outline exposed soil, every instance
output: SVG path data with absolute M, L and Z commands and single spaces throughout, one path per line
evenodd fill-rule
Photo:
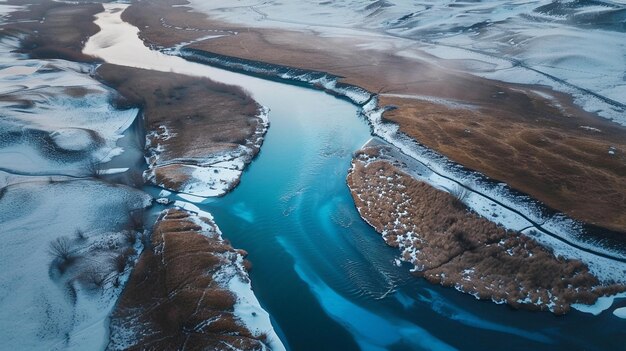
M 313 30 L 286 30 L 253 28 L 205 18 L 202 14 L 189 12 L 185 7 L 171 8 L 170 3 L 180 4 L 182 0 L 155 0 L 134 4 L 124 14 L 124 19 L 138 26 L 145 41 L 154 45 L 167 46 L 201 37 L 215 29 L 226 36 L 192 44 L 190 47 L 222 55 L 329 73 L 343 78 L 342 82 L 358 86 L 375 93 L 381 93 L 380 105 L 394 105 L 396 109 L 385 113 L 384 118 L 399 124 L 402 132 L 455 161 L 511 186 L 576 219 L 626 233 L 626 128 L 586 112 L 575 106 L 569 97 L 543 87 L 509 84 L 475 77 L 455 70 L 455 63 L 441 60 L 434 64 L 435 58 L 425 61 L 402 53 L 418 53 L 415 43 L 373 34 L 358 36 L 321 36 Z M 448 99 L 475 107 L 459 109 L 419 99 L 423 95 Z M 543 97 L 535 92 L 552 94 L 553 100 Z M 374 50 L 372 43 L 387 49 Z
M 386 160 L 378 159 L 378 148 L 368 148 L 356 154 L 348 181 L 355 203 L 362 217 L 382 235 L 386 243 L 402 250 L 402 259 L 414 265 L 413 272 L 433 283 L 453 287 L 482 299 L 504 302 L 516 308 L 550 310 L 557 314 L 567 313 L 573 303 L 593 304 L 600 296 L 613 294 L 626 290 L 624 286 L 613 285 L 603 286 L 581 261 L 557 257 L 530 238 L 520 233 L 509 231 L 468 210 L 460 200 L 454 196 L 413 178 Z
M 261 120 L 257 115 L 260 106 L 245 92 L 240 88 L 215 82 L 208 79 L 108 64 L 104 64 L 97 69 L 98 78 L 118 91 L 122 97 L 116 102 L 119 107 L 138 106 L 142 108 L 148 136 L 147 141 L 147 154 L 155 175 L 154 182 L 169 189 L 180 191 L 191 178 L 190 170 L 183 166 L 201 164 L 214 156 L 238 152 L 244 145 L 248 153 L 245 160 L 247 163 L 258 151 L 260 145 L 250 141 L 261 128 Z
M 254 336 L 234 314 L 235 296 L 214 276 L 226 265 L 234 265 L 241 253 L 232 248 L 228 242 L 222 240 L 213 221 L 182 210 L 171 209 L 163 212 L 155 224 L 151 240 L 151 248 L 144 250 L 111 317 L 111 343 L 108 349 L 117 350 L 234 350 L 263 350 L 267 346 L 260 340 L 263 336 Z M 204 231 L 198 220 L 206 224 Z
M 77 62 L 97 62 L 96 58 L 81 53 L 84 43 L 93 35 L 99 31 L 99 27 L 94 24 L 95 15 L 105 9 L 98 3 L 83 3 L 73 4 L 44 0 L 22 1 L 12 0 L 10 4 L 30 4 L 26 10 L 12 13 L 11 18 L 12 23 L 1 27 L 3 32 L 12 35 L 22 35 L 21 44 L 21 51 L 33 58 L 48 59 L 64 59 Z

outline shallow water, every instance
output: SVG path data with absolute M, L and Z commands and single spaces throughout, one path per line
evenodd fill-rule
M 251 277 L 254 289 L 262 304 L 273 317 L 273 322 L 285 344 L 292 350 L 446 350 L 450 349 L 479 350 L 509 349 L 514 350 L 623 350 L 626 337 L 624 321 L 613 316 L 609 310 L 596 317 L 576 312 L 560 318 L 550 314 L 511 310 L 506 306 L 477 301 L 471 296 L 429 284 L 410 275 L 408 266 L 396 267 L 397 250 L 386 246 L 378 234 L 359 217 L 345 182 L 353 152 L 371 137 L 367 123 L 359 118 L 355 106 L 320 92 L 250 77 L 209 67 L 148 51 L 134 35 L 137 29 L 119 22 L 119 15 L 108 15 L 97 21 L 105 28 L 87 44 L 87 50 L 113 63 L 210 77 L 215 80 L 244 86 L 262 104 L 269 107 L 271 125 L 260 154 L 244 173 L 239 186 L 225 197 L 208 200 L 199 206 L 213 214 L 224 235 L 235 247 L 247 250 L 253 266 Z M 113 38 L 123 38 L 123 43 L 114 42 Z

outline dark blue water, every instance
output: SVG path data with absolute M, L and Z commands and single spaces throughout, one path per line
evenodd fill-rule
M 506 306 L 476 300 L 471 296 L 430 284 L 410 274 L 409 267 L 394 265 L 398 251 L 385 245 L 380 236 L 358 216 L 345 181 L 353 153 L 371 137 L 367 122 L 358 117 L 355 106 L 320 92 L 229 72 L 153 52 L 135 38 L 134 51 L 105 40 L 96 53 L 108 62 L 206 77 L 222 82 L 239 85 L 250 91 L 256 100 L 270 108 L 271 126 L 259 155 L 245 171 L 238 188 L 221 198 L 208 200 L 199 207 L 213 214 L 224 235 L 235 247 L 247 250 L 253 266 L 251 273 L 252 285 L 261 303 L 272 316 L 274 325 L 286 345 L 292 350 L 451 350 L 626 350 L 626 321 L 613 317 L 610 310 L 596 317 L 576 312 L 558 318 L 549 313 L 515 311 Z M 133 27 L 114 20 L 99 22 L 104 36 L 109 27 L 125 26 L 129 35 L 119 39 L 132 40 Z
M 409 274 L 409 266 L 398 267 L 393 263 L 398 254 L 397 250 L 386 246 L 379 235 L 358 216 L 345 181 L 353 152 L 371 137 L 367 123 L 358 117 L 356 106 L 316 91 L 264 81 L 258 85 L 247 86 L 261 103 L 270 107 L 271 126 L 261 152 L 244 174 L 240 185 L 231 193 L 222 198 L 211 200 L 200 207 L 213 213 L 226 238 L 236 247 L 247 250 L 253 266 L 251 276 L 255 292 L 272 317 L 280 335 L 291 350 L 500 350 L 626 350 L 626 323 L 607 312 L 597 317 L 576 312 L 560 318 L 550 314 L 511 310 L 508 306 L 478 301 L 471 296 L 429 284 Z M 267 85 L 277 85 L 269 91 Z

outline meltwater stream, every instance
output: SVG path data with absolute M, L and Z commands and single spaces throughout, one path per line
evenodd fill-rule
M 499 350 L 624 350 L 626 342 L 625 322 L 605 312 L 596 317 L 575 311 L 564 317 L 556 317 L 551 314 L 512 310 L 506 306 L 477 301 L 471 296 L 430 284 L 410 275 L 408 266 L 396 267 L 397 250 L 385 246 L 381 238 L 358 216 L 345 182 L 352 154 L 371 137 L 366 121 L 359 119 L 355 106 L 320 92 L 237 74 L 151 51 L 138 39 L 136 28 L 120 20 L 121 5 L 105 5 L 106 11 L 98 16 L 96 23 L 103 29 L 86 44 L 85 51 L 115 64 L 208 77 L 214 80 L 242 86 L 260 103 L 270 108 L 271 125 L 260 153 L 243 175 L 240 185 L 223 198 L 210 199 L 199 205 L 202 209 L 213 213 L 226 238 L 236 247 L 247 250 L 252 264 L 251 279 L 258 298 L 273 318 L 273 323 L 286 346 L 292 350 Z

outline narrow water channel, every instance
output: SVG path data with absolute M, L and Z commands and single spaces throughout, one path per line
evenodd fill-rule
M 236 247 L 247 250 L 253 266 L 251 276 L 253 288 L 262 304 L 272 316 L 274 325 L 287 347 L 292 350 L 495 350 L 624 350 L 626 327 L 608 312 L 596 317 L 575 311 L 564 317 L 513 310 L 506 306 L 477 301 L 471 296 L 430 284 L 410 275 L 408 266 L 396 266 L 397 250 L 387 247 L 379 236 L 358 215 L 345 182 L 352 154 L 371 137 L 367 123 L 358 117 L 356 106 L 320 92 L 229 72 L 151 51 L 137 38 L 137 29 L 121 21 L 117 5 L 105 5 L 107 9 L 95 22 L 103 29 L 87 43 L 86 52 L 97 55 L 110 63 L 208 77 L 214 80 L 242 86 L 260 103 L 270 108 L 271 125 L 259 155 L 244 173 L 240 185 L 233 191 L 222 198 L 210 199 L 199 205 L 202 209 L 213 213 L 226 238 Z

